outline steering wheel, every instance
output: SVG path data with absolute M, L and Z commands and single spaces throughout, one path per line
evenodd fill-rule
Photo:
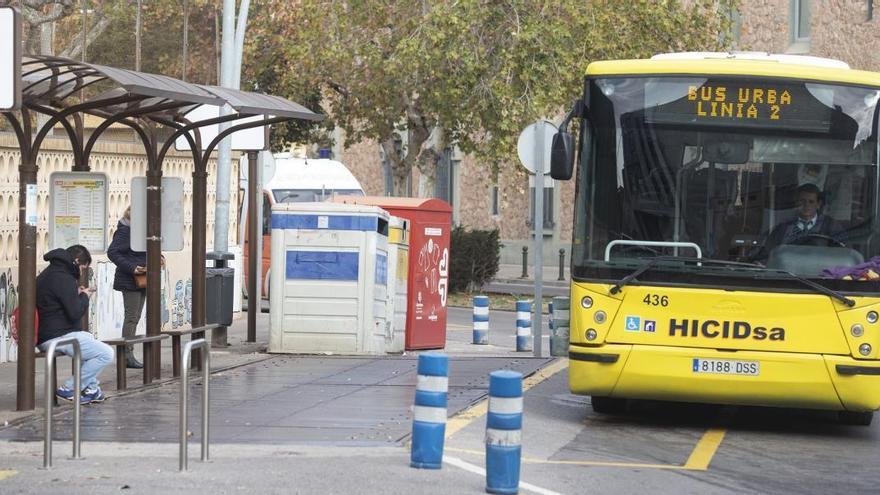
M 808 241 L 812 239 L 817 239 L 826 241 L 829 246 L 842 247 L 846 247 L 845 243 L 842 242 L 830 236 L 822 234 L 814 233 L 810 233 L 796 239 L 792 244 L 799 245 L 807 244 Z

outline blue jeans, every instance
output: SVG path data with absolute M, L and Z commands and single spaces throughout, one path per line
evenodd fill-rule
M 82 331 L 65 334 L 61 337 L 44 342 L 37 347 L 44 352 L 49 348 L 50 343 L 56 340 L 75 336 L 79 343 L 82 357 L 81 378 L 82 390 L 98 388 L 99 384 L 97 376 L 103 368 L 112 362 L 114 356 L 114 352 L 112 347 L 94 338 L 91 333 Z M 72 344 L 58 345 L 55 349 L 63 354 L 72 357 L 74 352 Z M 69 389 L 73 389 L 74 379 L 72 375 L 65 382 L 64 386 Z

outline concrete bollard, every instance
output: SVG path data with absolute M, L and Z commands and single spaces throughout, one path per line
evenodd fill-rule
M 516 351 L 532 351 L 531 315 L 531 301 L 516 301 Z
M 551 356 L 567 356 L 568 352 L 570 333 L 570 297 L 554 297 L 552 304 L 551 314 L 550 351 Z
M 411 467 L 429 469 L 441 469 L 447 416 L 448 368 L 448 358 L 445 354 L 434 352 L 420 354 L 418 364 L 418 372 L 413 420 L 411 460 Z
M 522 373 L 507 370 L 501 370 L 490 373 L 489 400 L 486 429 L 486 491 L 495 494 L 514 494 L 518 492 L 521 458 L 523 398 L 522 389 Z
M 473 299 L 473 344 L 485 345 L 489 343 L 488 335 L 489 331 L 489 298 L 486 296 L 475 296 Z

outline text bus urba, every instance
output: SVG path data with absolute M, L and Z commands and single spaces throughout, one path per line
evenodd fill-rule
M 620 411 L 630 398 L 838 410 L 842 422 L 868 425 L 880 403 L 880 260 L 880 237 L 878 207 L 878 109 L 880 74 L 849 69 L 842 62 L 808 57 L 745 54 L 662 54 L 651 59 L 597 62 L 588 66 L 584 91 L 553 140 L 551 176 L 570 180 L 578 152 L 571 295 L 570 388 L 573 393 L 591 395 L 593 408 L 600 412 Z M 566 130 L 573 118 L 580 122 L 577 139 Z

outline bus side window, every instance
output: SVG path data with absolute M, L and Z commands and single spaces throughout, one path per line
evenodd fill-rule
M 271 235 L 271 204 L 269 198 L 267 194 L 263 194 L 262 223 L 262 235 Z

